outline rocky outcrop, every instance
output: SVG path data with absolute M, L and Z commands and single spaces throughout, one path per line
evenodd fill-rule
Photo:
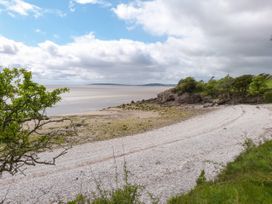
M 184 93 L 179 95 L 176 93 L 175 93 L 174 89 L 170 89 L 158 94 L 157 99 L 158 102 L 162 104 L 177 104 L 175 105 L 182 104 L 195 104 L 202 103 L 203 99 L 200 94 L 190 93 Z
M 184 93 L 182 94 L 176 98 L 176 101 L 180 104 L 195 104 L 200 103 L 202 102 L 202 98 L 199 94 L 189 93 Z
M 178 96 L 174 91 L 174 89 L 171 89 L 167 90 L 158 94 L 157 97 L 158 102 L 163 103 L 164 105 L 164 103 L 176 101 L 176 100 L 178 97 Z

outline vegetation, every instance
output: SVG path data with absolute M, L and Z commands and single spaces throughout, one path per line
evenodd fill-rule
M 137 185 L 127 184 L 122 188 L 121 188 L 111 191 L 101 191 L 100 197 L 99 197 L 92 199 L 88 198 L 88 197 L 81 194 L 77 196 L 75 200 L 71 201 L 70 201 L 66 204 L 143 204 L 140 200 L 141 192 L 141 187 Z
M 170 204 L 175 204 L 188 203 L 192 204 L 213 203 L 237 203 L 244 204 L 267 203 L 272 203 L 272 140 L 258 147 L 254 146 L 251 141 L 247 143 L 247 150 L 243 153 L 233 162 L 228 164 L 224 171 L 222 172 L 214 182 L 210 182 L 206 181 L 203 170 L 198 180 L 197 185 L 192 191 L 184 195 L 177 196 L 172 198 L 167 202 Z
M 96 141 L 110 139 L 140 133 L 157 128 L 169 125 L 189 118 L 195 115 L 210 111 L 206 109 L 200 109 L 187 107 L 171 106 L 164 106 L 159 104 L 148 102 L 138 102 L 136 103 L 124 104 L 115 108 L 111 108 L 98 112 L 95 114 L 89 115 L 69 116 L 68 118 L 72 120 L 77 127 L 78 139 L 77 143 L 84 143 L 87 141 Z
M 65 153 L 65 150 L 54 158 L 53 158 L 51 162 L 39 160 L 37 153 L 50 149 L 51 149 L 58 137 L 64 135 L 71 135 L 70 129 L 51 131 L 41 131 L 42 128 L 50 123 L 55 123 L 60 122 L 57 120 L 53 121 L 48 119 L 45 113 L 46 108 L 52 107 L 55 104 L 61 100 L 60 94 L 66 92 L 68 89 L 57 89 L 51 92 L 46 91 L 45 87 L 32 81 L 32 77 L 31 73 L 23 69 L 3 69 L 0 73 L 0 173 L 7 172 L 14 174 L 22 167 L 26 165 L 45 164 L 55 164 L 55 159 Z
M 201 95 L 204 101 L 210 98 L 214 99 L 218 99 L 222 101 L 222 103 L 233 102 L 233 103 L 246 102 L 254 102 L 258 103 L 265 102 L 270 102 L 269 98 L 269 94 L 272 89 L 272 82 L 271 75 L 265 74 L 255 75 L 243 75 L 235 78 L 228 75 L 225 77 L 218 80 L 211 78 L 208 82 L 198 81 L 191 77 L 186 78 L 181 80 L 173 91 L 179 95 L 186 93 L 193 94 L 197 94 Z
M 191 77 L 187 77 L 187 78 L 180 80 L 176 88 L 176 91 L 180 93 L 182 93 L 186 92 L 191 93 L 195 91 L 197 91 L 198 86 L 198 82 L 195 79 Z
M 107 190 L 103 189 L 100 182 L 96 181 L 97 188 L 97 192 L 93 192 L 93 194 L 92 198 L 90 198 L 86 195 L 79 194 L 74 200 L 68 202 L 67 204 L 143 204 L 142 200 L 141 202 L 141 197 L 144 192 L 144 187 L 137 184 L 131 184 L 129 181 L 129 175 L 130 173 L 127 168 L 126 161 L 124 161 L 123 168 L 123 181 L 124 185 L 115 189 Z M 147 193 L 149 195 L 151 203 L 157 204 L 158 200 L 151 195 L 153 194 Z M 118 182 L 118 175 L 115 175 L 116 179 L 116 186 L 121 186 Z
M 272 89 L 272 79 L 271 79 L 267 81 L 267 85 L 269 89 Z
M 190 204 L 204 204 L 202 203 L 213 204 L 215 203 L 220 204 L 235 203 L 244 204 L 267 203 L 272 203 L 272 141 L 269 141 L 257 147 L 249 138 L 245 143 L 245 151 L 234 161 L 228 164 L 225 168 L 219 175 L 215 181 L 207 181 L 205 175 L 205 171 L 201 171 L 200 175 L 196 182 L 197 186 L 190 192 L 186 194 L 173 197 L 168 200 L 168 204 L 181 204 L 185 203 Z M 124 175 L 124 186 L 110 191 L 103 190 L 98 184 L 98 195 L 94 195 L 92 199 L 85 195 L 79 195 L 72 201 L 68 202 L 68 204 L 136 204 L 143 203 L 140 199 L 144 192 L 144 187 L 134 184 L 130 184 L 128 181 L 128 171 L 124 167 L 126 173 Z M 145 203 L 159 203 L 159 199 L 150 195 L 150 201 Z

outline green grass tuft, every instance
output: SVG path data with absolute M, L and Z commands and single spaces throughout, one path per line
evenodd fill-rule
M 225 170 L 219 175 L 217 180 L 213 182 L 199 182 L 197 186 L 189 193 L 171 198 L 168 202 L 170 204 L 178 204 L 182 203 L 193 204 L 200 204 L 204 203 L 211 204 L 215 203 L 220 204 L 234 203 L 245 204 L 268 203 L 272 203 L 272 140 L 258 147 L 251 146 L 233 162 L 228 164 Z

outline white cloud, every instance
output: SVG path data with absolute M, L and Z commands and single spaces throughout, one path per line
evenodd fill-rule
M 111 3 L 109 1 L 101 0 L 70 0 L 69 4 L 69 8 L 71 12 L 74 12 L 75 10 L 76 4 L 86 5 L 87 4 L 97 4 L 107 7 L 111 6 Z
M 147 43 L 125 39 L 115 40 L 100 40 L 92 33 L 74 38 L 72 42 L 62 45 L 49 41 L 43 42 L 36 46 L 29 46 L 0 36 L 0 62 L 3 66 L 22 65 L 32 70 L 39 79 L 47 79 L 51 81 L 86 82 L 99 82 L 97 81 L 132 83 L 157 82 L 176 82 L 182 77 L 190 75 L 198 78 L 207 79 L 214 75 L 218 77 L 227 74 L 235 75 L 249 73 L 272 73 L 272 44 L 269 40 L 272 33 L 272 5 L 266 0 L 240 0 L 239 2 L 232 0 L 225 1 L 221 0 L 208 0 L 204 1 L 190 0 L 155 0 L 151 1 L 137 1 L 127 4 L 120 4 L 113 9 L 114 13 L 121 19 L 127 22 L 130 27 L 139 26 L 153 35 L 166 36 L 165 42 Z
M 98 0 L 75 0 L 74 2 L 81 4 L 94 4 L 98 3 Z
M 15 43 L 14 41 L 1 37 L 0 38 L 0 55 L 3 55 L 3 57 L 7 55 L 15 55 L 18 51 L 18 45 L 19 47 L 20 43 Z
M 272 6 L 271 2 L 263 0 L 242 0 L 238 2 L 233 0 L 208 0 L 204 1 L 192 0 L 154 0 L 150 1 L 134 1 L 131 3 L 117 5 L 113 11 L 119 18 L 128 22 L 130 26 L 140 26 L 146 31 L 154 35 L 171 37 L 175 39 L 179 45 L 179 49 L 183 51 L 181 54 L 193 59 L 202 59 L 200 66 L 214 66 L 220 71 L 233 73 L 258 72 L 262 70 L 270 73 L 272 68 L 268 62 L 271 62 L 272 45 L 269 41 L 269 38 L 272 33 Z M 210 65 L 207 62 L 213 63 Z
M 41 9 L 41 8 L 37 6 L 26 2 L 22 0 L 0 0 L 0 6 L 4 7 L 9 14 L 13 16 L 15 15 L 13 14 L 18 14 L 20 15 L 27 16 L 31 14 L 35 16 L 35 17 L 39 17 L 42 14 Z
M 272 60 L 271 56 L 251 57 L 236 57 L 230 58 L 226 56 L 218 56 L 202 45 L 192 41 L 185 41 L 179 38 L 171 37 L 165 42 L 150 43 L 146 43 L 124 39 L 107 41 L 97 39 L 91 32 L 90 34 L 77 37 L 70 43 L 62 45 L 57 44 L 51 41 L 46 41 L 34 47 L 2 37 L 0 39 L 0 61 L 2 66 L 14 66 L 18 65 L 26 67 L 32 70 L 35 76 L 40 80 L 54 81 L 55 84 L 59 81 L 72 83 L 73 82 L 123 82 L 129 83 L 162 82 L 171 83 L 176 82 L 182 77 L 189 75 L 204 79 L 207 79 L 214 75 L 219 76 L 229 73 L 235 74 L 251 72 L 270 72 Z M 238 66 L 240 69 L 235 70 Z
M 175 43 L 170 40 L 164 43 L 155 43 L 147 44 L 140 42 L 125 39 L 108 41 L 99 40 L 92 34 L 87 35 L 74 38 L 73 42 L 63 45 L 59 45 L 50 41 L 46 41 L 35 47 L 28 46 L 24 44 L 1 37 L 0 44 L 7 42 L 11 45 L 16 46 L 18 50 L 16 54 L 7 56 L 0 53 L 0 61 L 3 66 L 13 66 L 19 64 L 32 70 L 41 79 L 55 80 L 84 81 L 99 81 L 97 80 L 118 82 L 119 81 L 134 83 L 141 82 L 138 80 L 149 81 L 167 81 L 178 80 L 177 76 L 171 70 L 173 68 L 180 65 L 177 59 L 175 48 L 171 48 Z M 173 49 L 175 51 L 166 55 L 163 53 Z

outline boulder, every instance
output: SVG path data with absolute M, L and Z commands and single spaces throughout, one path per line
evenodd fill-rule
M 200 94 L 188 93 L 184 93 L 177 98 L 177 102 L 180 104 L 196 104 L 202 102 L 202 98 Z
M 167 90 L 163 92 L 158 94 L 157 98 L 158 102 L 163 103 L 174 101 L 176 100 L 177 96 L 178 95 L 174 93 L 174 89 L 170 89 L 168 90 Z

